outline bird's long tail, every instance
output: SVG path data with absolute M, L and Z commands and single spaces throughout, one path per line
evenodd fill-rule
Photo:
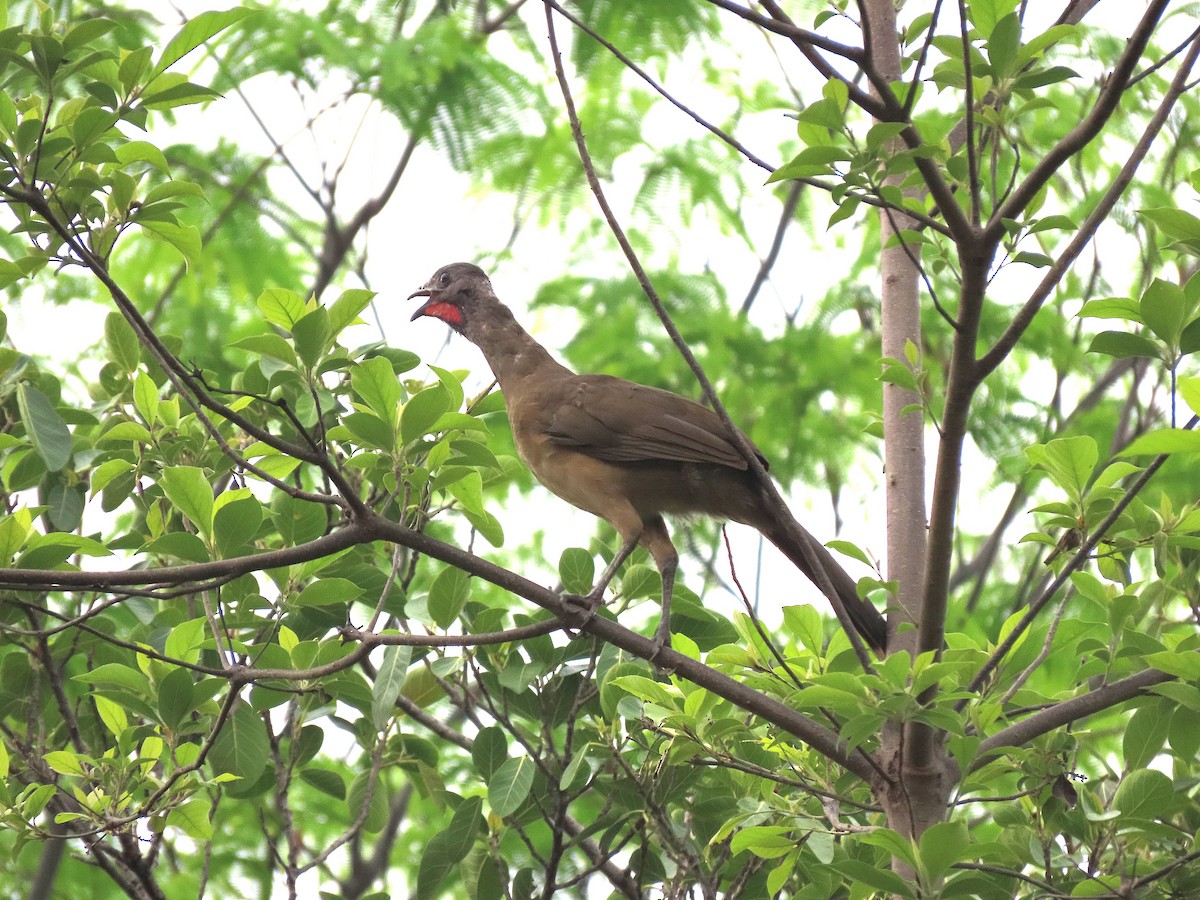
M 885 619 L 873 604 L 858 596 L 855 581 L 836 560 L 828 550 L 799 524 L 793 521 L 791 529 L 774 523 L 768 528 L 761 529 L 763 534 L 796 565 L 798 569 L 824 593 L 835 607 L 841 607 L 855 629 L 867 645 L 881 655 L 886 652 L 887 628 Z M 814 562 L 823 572 L 826 578 L 819 577 L 814 569 Z

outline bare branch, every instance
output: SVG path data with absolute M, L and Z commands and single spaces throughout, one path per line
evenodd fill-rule
M 704 119 L 669 93 L 643 69 L 631 60 L 615 46 L 554 0 L 546 0 L 549 6 L 598 43 L 670 103 L 697 123 L 734 149 L 752 163 L 769 172 L 773 172 L 777 167 L 766 162 L 752 152 L 727 132 Z
M 1045 185 L 1064 163 L 1094 139 L 1102 130 L 1116 109 L 1138 62 L 1148 43 L 1157 23 L 1168 7 L 1170 0 L 1152 0 L 1108 78 L 1092 110 L 1058 144 L 1043 155 L 1026 178 L 993 213 L 984 231 L 984 237 L 988 242 L 998 241 L 1004 233 L 1004 220 L 1018 218 L 1032 199 Z M 1169 107 L 1175 99 L 1169 91 L 1164 103 Z M 1190 70 L 1191 61 L 1182 67 Z M 1152 125 L 1150 131 L 1158 132 Z
M 1025 745 L 1040 736 L 1063 726 L 1111 708 L 1138 696 L 1154 685 L 1175 680 L 1175 676 L 1153 669 L 1146 669 L 1130 677 L 1104 686 L 1081 696 L 1059 703 L 1024 720 L 1001 730 L 983 740 L 978 749 L 978 754 L 971 767 L 972 772 L 979 769 L 997 754 L 1001 748 Z
M 762 261 L 754 280 L 741 306 L 740 311 L 742 315 L 747 315 L 760 289 L 766 281 L 781 251 L 785 234 L 788 228 L 793 223 L 803 184 L 798 181 L 791 186 L 785 199 L 769 252 Z

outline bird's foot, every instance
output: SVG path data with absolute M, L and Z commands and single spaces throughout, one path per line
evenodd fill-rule
M 657 629 L 653 640 L 654 648 L 648 659 L 651 664 L 669 674 L 675 670 L 674 666 L 663 662 L 660 658 L 664 650 L 672 650 L 669 620 L 664 619 Z
M 598 610 L 603 603 L 602 595 L 593 593 L 586 595 L 563 593 L 561 597 L 567 607 L 577 607 L 574 613 L 575 621 L 572 628 L 566 631 L 568 637 L 573 640 L 579 637 L 581 630 L 595 618 Z

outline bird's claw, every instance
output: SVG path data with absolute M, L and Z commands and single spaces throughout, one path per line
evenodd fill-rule
M 653 640 L 654 648 L 647 659 L 652 665 L 668 673 L 674 672 L 675 666 L 660 662 L 659 658 L 663 651 L 672 649 L 669 621 L 663 620 L 657 629 Z
M 561 596 L 565 606 L 578 608 L 576 615 L 577 620 L 571 629 L 566 630 L 567 636 L 573 640 L 579 637 L 581 632 L 595 617 L 599 608 L 603 603 L 602 596 L 595 594 L 581 595 L 564 592 Z

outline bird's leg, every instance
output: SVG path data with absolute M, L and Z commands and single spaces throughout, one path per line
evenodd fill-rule
M 663 649 L 671 649 L 670 609 L 677 564 L 677 557 L 673 553 L 671 558 L 659 564 L 662 583 L 662 599 L 661 616 L 654 640 L 656 647 L 650 659 L 653 664 Z
M 660 621 L 654 637 L 655 648 L 649 659 L 653 664 L 663 649 L 671 647 L 670 609 L 676 572 L 678 565 L 678 555 L 663 518 L 659 515 L 646 520 L 640 542 L 648 549 L 655 562 L 662 580 L 662 604 Z
M 625 540 L 620 548 L 587 595 L 562 594 L 564 602 L 581 607 L 583 616 L 577 627 L 582 627 L 592 620 L 603 601 L 603 595 L 622 564 L 626 561 L 638 544 L 638 535 Z

